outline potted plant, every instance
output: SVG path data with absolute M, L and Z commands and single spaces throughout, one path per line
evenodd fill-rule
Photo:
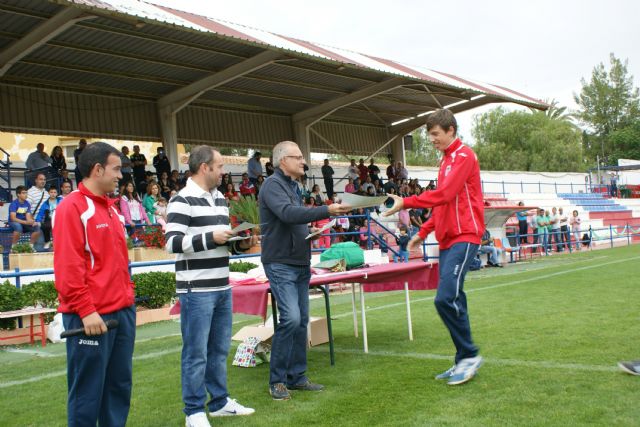
M 248 222 L 257 225 L 252 231 L 253 236 L 260 236 L 260 221 L 258 201 L 254 195 L 250 195 L 246 196 L 241 196 L 238 200 L 229 200 L 229 210 L 232 227 L 240 224 L 244 222 Z M 248 253 L 260 253 L 260 243 L 248 250 Z
M 53 268 L 53 252 L 35 252 L 29 243 L 19 243 L 12 246 L 9 256 L 9 264 L 11 269 L 18 268 L 21 270 L 38 269 Z
M 160 227 L 154 226 L 147 226 L 136 231 L 133 237 L 141 241 L 143 246 L 134 249 L 134 261 L 148 261 L 168 259 L 173 259 L 174 255 L 169 253 L 164 249 L 165 243 L 164 233 Z

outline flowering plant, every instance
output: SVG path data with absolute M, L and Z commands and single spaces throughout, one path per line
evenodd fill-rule
M 133 238 L 144 243 L 144 247 L 151 248 L 164 248 L 165 244 L 165 238 L 163 233 L 161 227 L 151 226 L 147 226 L 143 228 L 136 231 Z

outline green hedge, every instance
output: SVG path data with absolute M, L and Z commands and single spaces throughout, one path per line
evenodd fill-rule
M 229 264 L 229 268 L 231 272 L 240 272 L 244 273 L 257 267 L 257 265 L 253 263 L 249 262 L 246 262 L 241 261 L 237 262 L 234 262 Z
M 58 308 L 58 297 L 54 281 L 42 281 L 38 280 L 25 285 L 18 289 L 8 281 L 0 284 L 0 311 L 7 311 L 18 310 L 22 308 L 39 305 L 43 307 L 52 308 Z M 136 296 L 148 298 L 137 305 L 152 309 L 162 307 L 170 303 L 175 294 L 175 274 L 168 272 L 147 272 L 133 275 Z M 0 329 L 16 329 L 15 319 L 0 319 Z M 55 313 L 45 314 L 46 323 L 51 321 Z
M 136 297 L 149 299 L 141 301 L 137 305 L 151 309 L 160 308 L 170 303 L 176 293 L 175 286 L 175 273 L 167 272 L 148 272 L 146 273 L 134 274 L 132 278 L 135 284 L 135 289 Z
M 0 311 L 9 311 L 18 310 L 24 307 L 23 300 L 23 296 L 21 291 L 8 281 L 6 281 L 0 285 Z M 0 319 L 0 329 L 9 329 L 11 330 L 16 328 L 16 319 Z

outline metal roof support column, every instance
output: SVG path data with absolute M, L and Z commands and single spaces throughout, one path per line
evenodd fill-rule
M 404 145 L 404 135 L 400 135 L 395 138 L 391 144 L 392 154 L 394 162 L 398 162 L 398 161 L 402 162 L 403 166 L 406 166 L 406 161 Z
M 92 15 L 86 15 L 82 10 L 71 7 L 67 7 L 55 15 L 39 25 L 23 37 L 13 43 L 0 53 L 0 77 L 4 75 L 14 64 L 33 51 L 46 43 L 53 38 L 65 31 L 76 23 L 88 19 L 92 19 L 96 17 Z
M 162 143 L 172 168 L 179 170 L 178 148 L 177 127 L 176 113 L 171 110 L 171 107 L 159 108 L 160 123 L 162 134 Z
M 311 163 L 311 148 L 309 126 L 308 122 L 301 121 L 303 122 L 293 122 L 293 128 L 295 141 L 298 145 L 309 167 Z

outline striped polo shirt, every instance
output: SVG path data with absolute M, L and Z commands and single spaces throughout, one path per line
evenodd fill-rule
M 206 292 L 230 289 L 229 280 L 229 254 L 227 245 L 217 246 L 213 237 L 213 231 L 230 229 L 228 204 L 222 194 L 216 189 L 207 192 L 190 178 L 184 188 L 170 200 L 167 208 L 166 243 L 165 249 L 170 253 L 176 254 L 175 268 L 176 274 L 176 293 L 187 293 L 190 288 L 192 292 Z

